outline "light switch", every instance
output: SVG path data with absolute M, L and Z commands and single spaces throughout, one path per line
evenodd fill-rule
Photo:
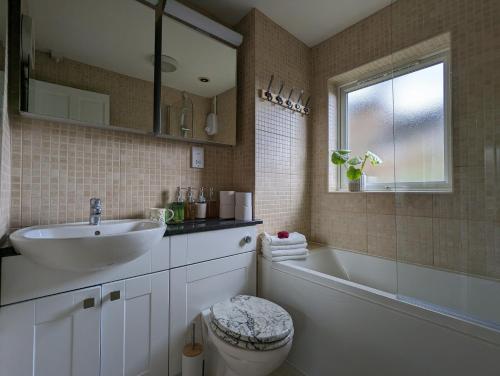
M 204 168 L 204 148 L 202 147 L 196 146 L 192 146 L 192 150 L 191 167 L 194 168 Z

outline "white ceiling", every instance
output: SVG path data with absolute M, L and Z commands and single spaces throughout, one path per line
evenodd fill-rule
M 229 25 L 236 25 L 252 8 L 256 8 L 269 17 L 275 22 L 309 46 L 313 46 L 363 19 L 390 4 L 392 0 L 208 0 L 189 0 L 194 4 L 207 11 Z
M 153 67 L 151 59 L 154 52 L 154 10 L 134 0 L 27 0 L 24 11 L 33 17 L 36 48 L 43 51 L 52 51 L 67 58 L 115 72 L 153 82 Z M 164 85 L 210 98 L 235 86 L 236 72 L 236 50 L 169 18 L 164 17 L 163 27 L 164 31 L 163 53 L 175 58 L 179 64 L 176 72 L 162 74 Z M 202 83 L 197 79 L 202 76 L 210 78 L 210 83 Z

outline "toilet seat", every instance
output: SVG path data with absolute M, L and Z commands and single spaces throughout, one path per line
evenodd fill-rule
M 294 330 L 286 337 L 284 339 L 273 342 L 259 343 L 244 341 L 240 339 L 232 337 L 223 332 L 212 322 L 210 322 L 210 327 L 212 331 L 217 337 L 225 342 L 230 345 L 238 347 L 245 350 L 262 351 L 268 351 L 277 349 L 284 346 L 293 339 Z
M 232 298 L 213 305 L 210 309 L 210 327 L 215 335 L 228 344 L 247 350 L 264 351 L 274 350 L 284 346 L 293 338 L 293 323 L 289 314 L 281 307 L 267 300 L 247 295 L 239 295 Z

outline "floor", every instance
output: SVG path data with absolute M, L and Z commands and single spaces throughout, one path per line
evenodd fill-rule
M 300 372 L 293 367 L 286 363 L 283 365 L 277 370 L 270 375 L 268 376 L 306 376 Z

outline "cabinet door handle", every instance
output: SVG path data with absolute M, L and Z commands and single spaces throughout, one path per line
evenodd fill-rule
M 88 298 L 83 300 L 83 308 L 86 309 L 91 308 L 95 306 L 95 299 L 93 298 Z
M 112 291 L 110 294 L 110 301 L 112 301 L 119 300 L 121 296 L 121 294 L 119 290 L 117 291 Z
M 244 240 L 244 242 L 248 244 L 249 243 L 251 243 L 252 239 L 252 237 L 247 235 L 248 236 L 245 236 L 243 240 Z

